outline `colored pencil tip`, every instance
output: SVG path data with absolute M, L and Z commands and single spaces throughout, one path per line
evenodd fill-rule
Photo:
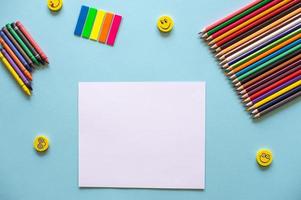
M 210 45 L 210 46 L 214 44 L 214 41 L 213 40 L 209 42 L 208 45 Z
M 220 52 L 221 50 L 221 48 L 219 47 L 215 49 L 216 52 Z
M 242 94 L 244 95 L 240 97 L 243 99 L 248 98 L 248 94 L 246 93 L 244 94 Z
M 231 71 L 233 67 L 231 66 L 230 66 L 225 70 L 230 71 Z
M 202 38 L 207 38 L 208 36 L 207 32 L 206 34 L 205 32 L 202 36 Z M 202 33 L 201 31 L 200 33 Z
M 239 82 L 234 85 L 237 87 L 241 86 L 241 83 Z
M 246 94 L 246 90 L 242 89 L 244 90 L 242 90 L 238 93 L 240 93 L 240 95 L 242 95 Z
M 211 49 L 213 49 L 217 48 L 217 45 L 215 43 L 212 47 L 211 45 Z
M 251 101 L 247 103 L 246 106 L 248 107 L 253 105 L 252 101 Z
M 238 82 L 238 79 L 237 78 L 233 80 L 232 83 L 234 83 L 234 84 Z
M 251 113 L 255 115 L 256 114 L 258 113 L 258 109 L 256 109 L 251 112 Z
M 227 62 L 226 58 L 225 60 L 224 60 L 220 63 L 221 65 L 225 65 Z
M 228 63 L 227 63 L 223 65 L 223 67 L 224 69 L 229 67 Z
M 212 36 L 210 36 L 205 39 L 207 40 L 211 40 L 212 38 Z
M 232 80 L 236 78 L 236 75 L 232 73 L 234 72 L 230 71 L 227 75 L 231 77 L 229 78 Z M 230 76 L 231 74 L 232 76 Z M 233 74 L 234 75 L 232 75 L 232 74 Z
M 221 56 L 220 55 L 219 60 L 224 60 L 225 58 L 224 54 L 223 56 Z
M 247 108 L 247 111 L 250 111 L 254 109 L 254 106 L 250 106 L 252 107 Z
M 247 103 L 247 106 L 251 106 L 251 105 L 248 105 L 248 103 L 251 103 L 252 101 L 250 101 L 251 99 L 249 97 L 243 100 L 244 103 Z M 249 101 L 250 101 L 250 102 Z
M 260 113 L 256 114 L 252 117 L 255 119 L 259 118 L 260 117 Z

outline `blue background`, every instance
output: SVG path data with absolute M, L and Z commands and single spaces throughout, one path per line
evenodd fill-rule
M 0 200 L 11 200 L 93 199 L 136 200 L 193 200 L 204 199 L 243 200 L 266 199 L 281 200 L 285 199 L 296 200 L 301 198 L 301 125 L 300 121 L 301 105 L 299 100 L 277 111 L 258 122 L 252 121 L 244 110 L 233 90 L 207 48 L 198 37 L 197 33 L 205 26 L 247 4 L 249 0 L 232 1 L 228 0 L 163 0 L 143 1 L 139 0 L 119 1 L 115 0 L 105 1 L 86 1 L 64 0 L 63 9 L 55 15 L 49 11 L 45 1 L 30 0 L 26 1 L 12 0 L 0 3 L 0 25 L 20 19 L 49 57 L 51 65 L 35 70 L 33 77 L 34 94 L 30 99 L 26 98 L 4 67 L 0 67 Z M 205 191 L 128 189 L 78 189 L 78 141 L 77 90 L 79 81 L 198 81 L 203 80 L 207 82 L 206 129 L 206 187 Z M 114 48 L 105 45 L 74 36 L 73 33 L 80 8 L 82 4 L 121 14 L 123 19 Z M 274 161 L 271 167 L 265 170 L 259 168 L 255 161 L 256 150 L 265 147 L 270 148 L 274 154 Z M 32 147 L 32 141 L 37 134 L 45 134 L 51 139 L 51 147 L 45 155 L 38 155 Z M 164 13 L 173 17 L 175 25 L 171 33 L 167 35 L 161 34 L 156 28 L 156 19 Z

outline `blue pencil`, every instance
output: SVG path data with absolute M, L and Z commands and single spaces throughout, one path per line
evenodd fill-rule
M 28 71 L 29 70 L 31 69 L 30 65 L 29 65 L 21 54 L 16 48 L 6 35 L 5 35 L 3 31 L 0 31 L 0 35 L 7 44 L 15 54 L 17 57 L 25 67 Z
M 297 40 L 273 53 L 252 64 L 245 68 L 235 74 L 236 77 L 238 77 L 247 72 L 264 63 L 272 58 L 281 54 L 285 52 L 291 48 L 301 43 L 301 39 L 299 39 Z

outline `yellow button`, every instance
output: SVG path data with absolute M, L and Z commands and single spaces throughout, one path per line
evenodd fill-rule
M 257 153 L 256 159 L 258 164 L 261 166 L 265 167 L 270 165 L 271 164 L 273 159 L 272 152 L 268 149 L 260 149 Z
M 173 19 L 171 17 L 167 16 L 163 16 L 159 17 L 159 18 L 157 22 L 157 26 L 160 31 L 165 32 L 170 32 L 172 29 L 174 25 Z
M 48 138 L 42 135 L 37 136 L 34 140 L 34 144 L 33 142 L 34 148 L 37 150 L 35 151 L 42 152 L 43 152 L 47 150 L 49 146 L 49 142 Z
M 62 8 L 63 4 L 63 0 L 48 0 L 48 8 L 52 11 L 58 11 Z

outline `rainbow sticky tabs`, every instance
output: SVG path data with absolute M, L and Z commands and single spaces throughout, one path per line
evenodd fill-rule
M 80 36 L 84 38 L 88 38 L 95 41 L 113 46 L 115 42 L 116 38 L 120 25 L 122 17 L 122 16 L 109 12 L 107 12 L 103 10 L 98 10 L 94 8 L 90 8 L 86 6 L 82 6 L 74 33 L 75 35 Z

